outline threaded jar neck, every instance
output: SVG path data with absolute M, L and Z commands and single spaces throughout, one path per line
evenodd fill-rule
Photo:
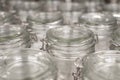
M 65 26 L 61 26 L 48 30 L 48 31 L 46 35 L 47 42 L 50 44 L 48 47 L 52 53 L 56 55 L 57 51 L 59 54 L 57 55 L 67 55 L 62 57 L 66 57 L 70 54 L 72 55 L 71 58 L 72 56 L 77 57 L 79 55 L 80 55 L 80 52 L 82 55 L 82 52 L 86 52 L 86 54 L 89 53 L 89 49 L 92 49 L 94 52 L 94 49 L 95 41 L 93 32 L 88 29 L 87 29 L 84 27 L 79 27 L 75 26 L 63 25 Z M 73 56 L 76 55 L 77 55 L 77 56 Z

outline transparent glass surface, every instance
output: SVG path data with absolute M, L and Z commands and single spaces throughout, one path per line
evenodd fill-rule
M 18 48 L 27 47 L 27 41 L 26 43 L 27 38 L 26 40 L 26 34 L 23 33 L 24 29 L 23 31 L 22 27 L 23 29 L 22 25 L 14 25 L 7 23 L 3 25 L 0 25 L 0 50 L 6 51 L 10 49 L 12 49 L 13 50 Z
M 77 25 L 72 26 L 68 25 L 61 25 L 63 26 L 59 26 L 55 28 L 48 30 L 46 36 L 47 44 L 48 42 L 47 49 L 48 53 L 51 55 L 55 62 L 58 69 L 58 78 L 56 79 L 61 80 L 73 80 L 72 72 L 75 70 L 74 61 L 78 56 L 82 57 L 93 52 L 94 52 L 94 47 L 95 43 L 94 34 L 89 30 L 82 26 L 81 27 L 77 27 Z
M 114 32 L 112 36 L 112 39 L 110 49 L 113 50 L 120 50 L 120 41 L 119 43 L 120 39 L 120 28 L 119 28 L 115 31 Z
M 83 75 L 83 79 L 86 80 L 119 80 L 120 78 L 120 57 L 119 59 L 120 55 L 120 52 L 118 51 L 102 51 L 98 52 L 94 53 L 96 54 L 91 54 L 84 58 L 83 63 L 83 71 L 82 69 Z
M 44 1 L 43 0 L 38 2 L 43 3 L 45 4 L 41 7 L 43 9 L 37 10 L 33 10 L 29 11 L 29 14 L 27 19 L 28 23 L 30 23 L 31 28 L 32 26 L 33 32 L 34 33 L 36 33 L 37 41 L 35 42 L 34 43 L 31 47 L 32 48 L 40 49 L 42 44 L 41 40 L 43 40 L 45 38 L 46 32 L 48 29 L 56 27 L 56 25 L 60 25 L 62 22 L 62 15 L 59 9 L 60 1 L 56 0 Z M 35 14 L 37 15 L 34 15 Z
M 62 13 L 63 19 L 63 24 L 71 24 L 78 23 L 78 19 L 80 15 L 84 13 L 86 10 L 86 8 L 84 2 L 86 1 L 82 0 L 65 0 L 61 1 L 60 9 Z
M 103 11 L 103 6 L 105 5 L 104 0 L 85 0 L 85 4 L 87 8 L 86 12 L 99 12 Z
M 105 12 L 99 13 L 101 12 L 90 12 L 92 13 L 87 13 L 82 15 L 79 19 L 80 23 L 86 25 L 86 27 L 92 30 L 98 37 L 98 43 L 96 43 L 96 51 L 101 50 L 106 50 L 107 49 L 108 50 L 110 46 L 111 36 L 113 33 L 117 28 L 118 27 L 117 24 L 116 20 L 111 13 Z
M 57 70 L 49 55 L 47 53 L 40 51 L 29 49 L 21 49 L 17 50 L 13 50 L 15 51 L 11 50 L 10 52 L 6 53 L 6 55 L 5 56 L 1 56 L 2 60 L 1 58 L 0 64 L 3 64 L 1 65 L 0 66 L 1 67 L 0 70 L 1 71 L 0 74 L 1 74 L 0 77 L 4 79 L 5 80 L 56 80 L 56 74 Z

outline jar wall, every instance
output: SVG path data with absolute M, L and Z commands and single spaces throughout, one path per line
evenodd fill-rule
M 75 70 L 74 61 L 79 55 L 81 58 L 87 54 L 89 54 L 93 52 L 94 52 L 95 42 L 94 38 L 94 34 L 89 30 L 83 27 L 79 28 L 81 27 L 73 26 L 65 25 L 63 26 L 59 26 L 55 28 L 48 30 L 47 34 L 46 35 L 46 39 L 48 44 L 47 46 L 47 50 L 48 52 L 51 56 L 56 64 L 56 65 L 58 69 L 58 78 L 56 79 L 61 80 L 73 80 L 72 72 Z

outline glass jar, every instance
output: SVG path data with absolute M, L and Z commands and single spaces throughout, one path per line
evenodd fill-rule
M 48 30 L 46 36 L 46 43 L 47 41 L 46 48 L 47 52 L 50 54 L 56 64 L 56 65 L 58 69 L 58 74 L 57 72 L 58 77 L 57 80 L 73 80 L 72 73 L 73 72 L 75 68 L 74 67 L 74 61 L 78 56 L 81 57 L 85 56 L 87 54 L 93 53 L 95 49 L 95 41 L 93 32 L 88 29 L 87 29 L 84 27 L 83 26 L 79 27 L 75 25 L 69 26 L 71 25 L 61 25 L 63 26 L 59 26 L 55 28 Z
M 62 24 L 74 24 L 75 22 L 75 24 L 79 22 L 79 18 L 81 14 L 83 14 L 86 10 L 86 8 L 84 4 L 85 1 L 83 0 L 65 0 L 61 1 L 60 9 L 62 13 L 63 19 Z
M 0 62 L 0 75 L 1 73 L 0 78 L 1 78 L 5 80 L 56 80 L 56 75 L 57 69 L 52 61 L 50 56 L 44 52 L 43 51 L 39 51 L 25 48 L 17 50 L 12 50 L 9 52 L 4 54 L 6 54 L 5 56 L 1 56 L 0 59 L 1 59 Z M 4 53 L 3 51 L 2 53 Z
M 105 10 L 106 11 L 111 12 L 116 19 L 117 19 L 117 24 L 119 28 L 120 24 L 120 2 L 115 2 L 117 3 L 111 3 L 104 6 Z M 116 0 L 112 0 L 114 1 Z
M 79 19 L 81 25 L 81 23 L 85 25 L 86 25 L 86 27 L 90 29 L 98 36 L 98 40 L 96 44 L 96 51 L 103 50 L 109 50 L 111 40 L 111 36 L 116 29 L 117 29 L 117 25 L 116 20 L 112 15 L 112 14 L 105 12 L 101 13 L 97 12 L 93 12 L 89 13 L 83 14 Z
M 4 23 L 6 24 L 0 25 L 0 50 L 2 50 L 4 51 L 2 52 L 7 51 L 10 49 L 12 49 L 12 50 L 24 47 L 28 47 L 27 44 L 26 38 L 27 36 L 25 34 L 25 30 L 24 32 L 25 27 L 24 29 L 22 25 L 13 25 L 8 23 Z
M 104 4 L 104 0 L 85 0 L 85 4 L 87 8 L 87 10 L 85 11 L 90 12 L 99 12 L 103 11 L 103 7 L 105 3 Z
M 115 31 L 114 32 L 112 36 L 112 39 L 110 47 L 111 50 L 120 50 L 120 41 L 119 43 L 120 39 L 120 28 L 119 28 Z
M 8 23 L 14 25 L 18 25 L 19 24 L 20 25 L 22 23 L 20 17 L 16 15 L 16 13 L 12 11 L 0 11 L 0 25 L 2 25 L 6 23 Z
M 37 39 L 37 41 L 33 43 L 34 44 L 30 47 L 36 49 L 40 49 L 42 45 L 42 41 L 45 37 L 46 31 L 50 29 L 51 28 L 53 28 L 57 26 L 55 25 L 60 25 L 62 22 L 62 17 L 61 13 L 58 9 L 58 6 L 60 2 L 57 0 L 51 0 L 53 1 L 49 0 L 51 1 L 40 1 L 45 3 L 46 4 L 42 7 L 45 9 L 38 11 L 40 10 L 33 11 L 35 10 L 29 11 L 29 15 L 27 20 L 31 27 L 32 27 L 33 31 L 34 34 L 35 32 Z M 37 15 L 34 15 L 35 14 Z
M 81 69 L 80 75 L 78 75 L 78 77 L 80 77 L 81 74 L 81 76 L 82 80 L 115 80 L 119 80 L 120 78 L 120 53 L 119 51 L 115 51 L 109 50 L 111 51 L 100 51 L 93 54 L 90 54 L 84 57 L 81 65 L 81 61 L 80 60 L 78 64 L 78 59 L 76 63 L 77 66 L 82 65 L 80 68 L 81 68 Z M 77 78 L 77 80 L 79 80 L 79 79 L 81 80 L 80 78 Z

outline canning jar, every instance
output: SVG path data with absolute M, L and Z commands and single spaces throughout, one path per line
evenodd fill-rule
M 44 52 L 43 51 L 35 50 L 25 48 L 17 50 L 12 50 L 9 52 L 4 54 L 7 54 L 4 56 L 1 55 L 0 60 L 0 75 L 1 73 L 0 78 L 1 78 L 5 80 L 56 80 L 56 75 L 57 69 L 52 61 L 50 56 Z M 3 51 L 2 53 L 4 53 Z
M 115 31 L 114 32 L 112 36 L 112 39 L 110 47 L 111 50 L 120 50 L 120 41 L 119 43 L 120 39 L 120 28 L 119 28 Z
M 14 12 L 10 11 L 0 11 L 0 25 L 3 25 L 5 23 L 9 23 L 13 25 L 14 23 L 14 25 L 17 24 L 21 24 L 21 20 L 20 20 L 19 16 L 17 16 Z
M 48 1 L 41 1 L 39 2 L 43 2 L 46 4 L 42 7 L 45 9 L 38 11 L 40 10 L 33 11 L 35 10 L 29 11 L 29 15 L 27 20 L 31 27 L 32 27 L 33 31 L 33 33 L 36 33 L 37 41 L 33 43 L 33 46 L 32 44 L 31 48 L 40 49 L 42 44 L 42 42 L 41 42 L 45 37 L 46 31 L 50 29 L 51 28 L 56 27 L 56 25 L 60 25 L 62 22 L 62 17 L 61 13 L 58 8 L 58 6 L 60 2 L 57 0 L 52 0 Z
M 90 54 L 84 57 L 82 61 L 78 59 L 75 64 L 77 67 L 78 68 L 79 66 L 79 71 L 81 71 L 79 74 L 76 80 L 116 80 L 120 80 L 120 51 L 114 51 L 110 50 L 106 51 L 107 50 L 103 51 L 95 52 L 94 54 Z M 80 69 L 81 67 L 81 70 Z M 81 76 L 81 79 L 80 78 Z
M 4 51 L 2 52 L 7 51 L 10 49 L 12 49 L 12 50 L 24 47 L 28 47 L 27 44 L 28 41 L 25 40 L 27 40 L 26 37 L 27 37 L 25 33 L 25 31 L 22 25 L 13 25 L 8 23 L 4 23 L 6 24 L 0 25 L 0 50 L 2 50 Z
M 46 34 L 46 43 L 47 41 L 46 48 L 47 52 L 50 54 L 56 64 L 56 65 L 58 69 L 58 71 L 57 76 L 58 76 L 57 80 L 73 80 L 72 74 L 72 70 L 73 72 L 75 68 L 74 67 L 74 61 L 78 56 L 82 58 L 84 56 L 87 54 L 93 53 L 95 49 L 94 44 L 95 46 L 95 41 L 93 32 L 90 30 L 82 26 L 80 27 L 75 26 L 77 25 L 62 25 L 61 27 L 61 25 L 57 27 L 52 29 L 48 30 Z
M 85 0 L 85 5 L 87 9 L 86 12 L 99 12 L 103 11 L 103 6 L 105 5 L 104 0 Z
M 79 18 L 80 24 L 86 25 L 86 27 L 90 29 L 98 36 L 98 40 L 96 44 L 96 51 L 103 50 L 109 50 L 111 40 L 111 36 L 116 29 L 117 29 L 117 25 L 116 20 L 112 15 L 111 13 L 103 12 L 102 13 L 98 12 L 90 12 L 92 13 L 88 13 L 84 14 Z
M 63 21 L 62 19 L 62 24 L 74 24 L 75 22 L 75 24 L 79 22 L 79 18 L 81 14 L 85 13 L 86 9 L 85 5 L 84 4 L 85 1 L 83 0 L 65 0 L 61 1 L 61 6 L 59 7 L 62 13 Z
M 111 3 L 104 6 L 104 10 L 112 13 L 113 15 L 117 19 L 117 25 L 118 25 L 118 27 L 120 26 L 120 2 L 117 2 L 117 3 Z M 115 0 L 114 0 L 115 1 Z M 117 0 L 116 1 L 117 1 Z

